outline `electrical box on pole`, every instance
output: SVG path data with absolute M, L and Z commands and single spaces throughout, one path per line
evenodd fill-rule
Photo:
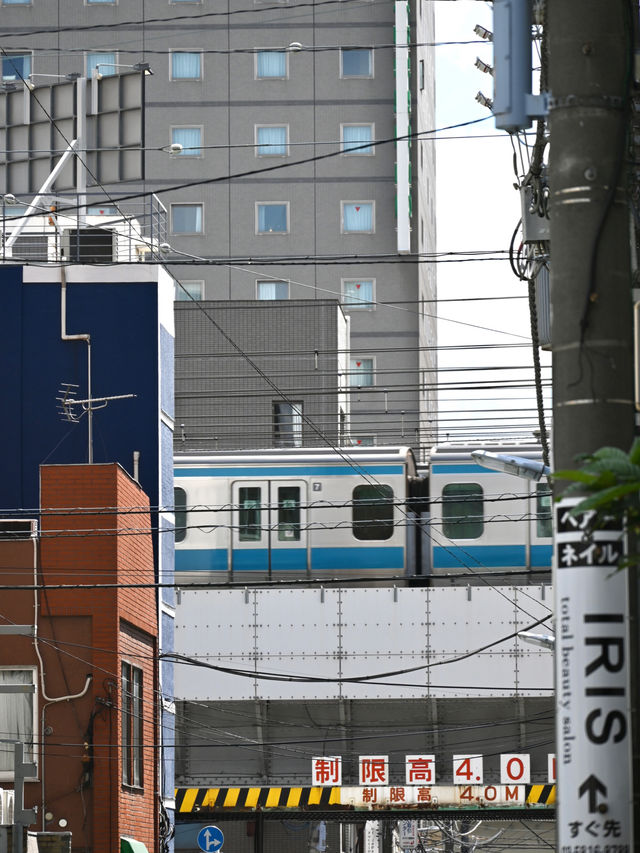
M 533 119 L 546 115 L 546 95 L 532 95 L 532 25 L 531 0 L 493 0 L 494 89 L 493 110 L 497 128 L 512 133 L 530 127 Z

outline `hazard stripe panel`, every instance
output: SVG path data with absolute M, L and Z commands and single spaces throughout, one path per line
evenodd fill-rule
M 556 784 L 547 784 L 545 785 L 533 785 L 527 786 L 527 804 L 542 804 L 550 806 L 556 803 Z
M 264 788 L 252 787 L 241 788 L 175 788 L 176 812 L 189 813 L 210 810 L 218 810 L 233 809 L 238 810 L 262 808 L 268 809 L 279 808 L 300 808 L 326 806 L 340 806 L 340 788 L 310 787 L 268 787 Z

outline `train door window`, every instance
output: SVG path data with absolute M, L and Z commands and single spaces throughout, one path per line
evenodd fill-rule
M 355 538 L 361 540 L 387 540 L 393 535 L 394 521 L 393 489 L 387 485 L 377 484 L 379 485 L 361 485 L 354 487 L 352 495 L 352 530 Z
M 300 488 L 296 486 L 280 486 L 278 489 L 278 541 L 300 541 Z
M 442 513 L 443 525 L 443 534 L 450 539 L 472 539 L 479 538 L 484 531 L 483 488 L 477 483 L 451 483 L 444 486 L 442 491 L 443 505 Z
M 551 538 L 552 534 L 552 493 L 547 483 L 538 483 L 536 493 L 536 535 L 540 538 Z
M 186 492 L 182 487 L 174 487 L 174 494 L 175 531 L 175 543 L 183 542 L 187 533 L 187 515 Z
M 258 487 L 239 487 L 239 542 L 259 542 L 261 538 L 261 489 Z

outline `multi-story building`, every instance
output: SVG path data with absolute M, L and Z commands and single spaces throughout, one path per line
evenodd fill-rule
M 418 261 L 417 253 L 431 253 L 435 245 L 433 142 L 423 132 L 434 128 L 433 6 L 423 0 L 387 2 L 380 0 L 319 0 L 309 3 L 228 0 L 222 5 L 211 0 L 140 0 L 2 0 L 3 78 L 30 78 L 36 87 L 51 75 L 109 76 L 145 61 L 154 73 L 146 79 L 146 179 L 140 188 L 157 194 L 168 209 L 170 233 L 165 257 L 182 286 L 177 298 L 225 300 L 340 299 L 351 316 L 352 371 L 366 370 L 366 384 L 354 380 L 351 398 L 352 434 L 362 443 L 421 443 L 428 412 L 434 408 L 431 374 L 434 364 L 435 327 L 424 306 L 435 296 L 435 267 Z M 104 197 L 102 210 L 112 213 L 109 195 L 124 194 L 122 185 Z

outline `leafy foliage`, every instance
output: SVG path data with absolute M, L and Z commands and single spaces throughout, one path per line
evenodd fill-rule
M 640 439 L 636 438 L 631 449 L 628 453 L 616 447 L 603 447 L 592 454 L 581 457 L 582 464 L 580 468 L 574 470 L 568 469 L 555 472 L 554 479 L 565 479 L 573 482 L 562 494 L 563 498 L 575 495 L 587 495 L 572 510 L 572 515 L 577 515 L 590 510 L 595 510 L 597 514 L 594 526 L 613 520 L 632 537 L 637 537 L 640 533 Z M 636 553 L 626 558 L 620 566 L 636 565 L 640 564 L 640 554 Z

